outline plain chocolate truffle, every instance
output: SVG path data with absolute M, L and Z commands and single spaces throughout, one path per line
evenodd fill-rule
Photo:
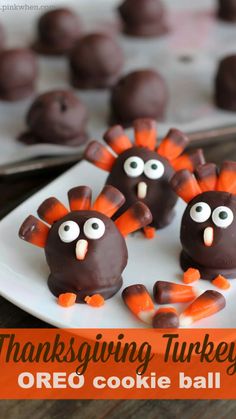
M 72 146 L 77 146 L 83 144 L 87 139 L 86 131 L 87 111 L 83 103 L 70 91 L 59 90 L 57 91 L 52 91 L 42 94 L 33 102 L 27 114 L 26 120 L 28 128 L 28 132 L 22 134 L 19 138 L 20 141 L 30 144 L 37 143 L 51 143 Z
M 231 111 L 236 111 L 236 55 L 231 55 L 221 60 L 218 69 L 215 80 L 215 99 L 216 105 L 220 108 Z
M 218 18 L 225 21 L 231 22 L 235 22 L 236 20 L 236 0 L 218 0 Z
M 117 84 L 113 88 L 111 94 L 111 123 L 119 123 L 125 126 L 130 126 L 135 119 L 148 117 L 159 120 L 163 120 L 165 115 L 168 98 L 168 94 L 166 84 L 162 77 L 156 71 L 150 70 L 139 70 L 128 74 L 119 80 Z
M 123 22 L 123 29 L 126 34 L 133 36 L 148 37 L 159 36 L 164 34 L 168 31 L 166 20 L 166 11 L 164 6 L 161 0 L 125 0 L 118 9 L 120 15 Z
M 49 11 L 41 16 L 38 22 L 38 40 L 34 43 L 33 48 L 38 53 L 45 55 L 61 55 L 65 54 L 70 51 L 81 34 L 81 23 L 79 17 L 69 9 L 57 9 Z
M 76 44 L 70 55 L 70 60 L 71 82 L 73 86 L 83 89 L 93 89 L 106 88 L 115 84 L 120 75 L 124 60 L 123 57 L 123 53 L 121 48 L 114 38 L 106 34 L 99 33 L 95 33 L 82 37 Z
M 20 48 L 18 49 L 12 49 L 4 50 L 0 52 L 0 99 L 8 101 L 16 101 L 25 98 L 29 96 L 34 92 L 36 79 L 37 75 L 37 63 L 35 55 L 33 52 L 27 49 Z

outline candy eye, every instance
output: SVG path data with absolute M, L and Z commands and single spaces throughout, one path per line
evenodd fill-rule
M 207 203 L 203 202 L 200 202 L 193 205 L 190 211 L 190 215 L 193 221 L 200 223 L 207 221 L 210 217 L 211 213 L 211 209 L 209 205 Z
M 105 231 L 105 225 L 103 221 L 97 218 L 91 218 L 87 220 L 84 225 L 84 233 L 87 238 L 94 240 L 99 239 L 104 235 Z
M 214 210 L 212 215 L 212 219 L 215 225 L 222 228 L 227 228 L 233 222 L 234 218 L 234 216 L 232 211 L 230 208 L 223 206 L 219 206 Z
M 61 240 L 66 243 L 69 243 L 77 239 L 80 233 L 80 228 L 78 224 L 76 222 L 72 221 L 67 221 L 63 223 L 62 223 L 59 228 L 58 233 Z
M 130 177 L 136 177 L 140 176 L 143 172 L 144 168 L 144 164 L 143 160 L 140 157 L 134 156 L 130 157 L 124 162 L 124 170 L 126 174 Z
M 162 177 L 164 173 L 164 167 L 163 163 L 158 160 L 152 159 L 145 163 L 144 170 L 145 175 L 150 179 L 158 179 Z

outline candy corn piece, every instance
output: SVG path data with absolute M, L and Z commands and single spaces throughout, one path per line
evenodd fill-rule
M 102 295 L 98 294 L 95 294 L 91 296 L 86 296 L 84 300 L 86 303 L 92 307 L 96 307 L 96 308 L 100 307 L 104 305 L 105 301 Z
M 115 223 L 117 227 L 120 231 L 123 236 L 127 236 L 129 234 L 146 226 L 152 222 L 152 215 L 150 211 L 146 205 L 138 201 L 135 203 L 116 220 Z
M 26 218 L 26 219 L 21 226 L 19 232 L 19 236 L 21 239 L 26 241 L 36 246 L 44 248 L 46 245 L 47 240 L 49 232 L 49 227 L 35 217 L 31 215 Z
M 88 161 L 92 163 L 96 166 L 106 171 L 110 172 L 114 163 L 116 159 L 114 155 L 103 145 L 97 141 L 93 141 L 88 144 L 84 154 L 84 158 Z
M 184 169 L 184 170 L 179 171 L 175 174 L 171 180 L 171 186 L 179 197 L 181 197 L 186 203 L 190 202 L 193 198 L 202 193 L 202 192 L 196 179 L 194 175 L 189 171 Z
M 154 285 L 153 291 L 154 299 L 158 304 L 179 303 L 188 302 L 192 301 L 198 297 L 201 292 L 195 288 L 190 286 L 163 281 L 157 281 Z
M 91 204 L 92 192 L 90 188 L 86 186 L 81 186 L 73 188 L 72 189 L 68 191 L 68 197 L 71 211 L 89 210 L 91 206 Z
M 150 150 L 154 150 L 156 145 L 157 136 L 156 121 L 151 119 L 145 118 L 143 119 L 138 119 L 134 121 L 135 143 L 138 147 L 146 147 L 150 149 Z
M 142 321 L 146 323 L 151 324 L 153 315 L 155 311 L 154 306 L 152 299 L 145 286 L 141 284 L 137 284 L 126 287 L 123 291 L 122 294 L 123 301 L 132 313 L 136 316 Z
M 218 275 L 215 279 L 212 280 L 212 284 L 218 288 L 223 289 L 221 290 L 226 290 L 230 288 L 231 286 L 230 282 L 223 276 L 222 275 Z
M 171 307 L 162 307 L 157 310 L 153 317 L 152 324 L 154 329 L 155 328 L 178 328 L 179 326 L 179 319 L 175 308 Z
M 72 293 L 62 293 L 64 294 L 60 294 L 58 298 L 58 304 L 63 307 L 68 307 L 73 306 L 76 302 L 76 298 L 77 298 L 76 294 Z
M 180 316 L 179 318 L 180 326 L 187 327 L 193 323 L 199 320 L 210 316 L 218 312 L 224 308 L 226 304 L 226 301 L 223 295 L 217 291 L 208 290 L 199 296 L 196 300 L 192 302 Z
M 124 204 L 125 200 L 124 196 L 119 190 L 112 186 L 108 185 L 106 185 L 101 192 L 94 203 L 92 209 L 94 210 L 102 213 L 109 217 L 112 217 L 114 213 L 116 213 L 120 207 Z
M 206 163 L 196 168 L 195 174 L 202 192 L 211 191 L 217 190 L 216 189 L 218 179 L 217 172 L 217 166 L 213 163 Z
M 196 167 L 205 163 L 205 158 L 202 149 L 200 149 L 188 154 L 183 154 L 179 157 L 173 161 L 171 163 L 174 169 L 177 171 L 184 169 L 186 169 L 192 172 L 194 171 Z
M 189 284 L 193 282 L 198 281 L 200 279 L 201 275 L 198 269 L 193 268 L 189 268 L 184 272 L 183 277 L 183 281 L 185 284 Z
M 107 144 L 111 147 L 113 151 L 119 155 L 120 154 L 126 150 L 132 147 L 132 144 L 130 140 L 126 135 L 123 128 L 119 125 L 117 125 L 108 129 L 104 135 L 104 139 Z
M 222 164 L 221 168 L 218 181 L 217 188 L 218 191 L 222 191 L 227 192 L 234 194 L 236 193 L 236 162 L 232 161 L 226 161 Z
M 166 136 L 162 141 L 158 149 L 158 154 L 166 158 L 171 161 L 175 159 L 181 155 L 183 151 L 186 147 L 189 142 L 188 138 L 185 134 L 180 131 L 176 129 L 171 129 Z
M 47 199 L 39 206 L 38 210 L 38 214 L 41 219 L 51 225 L 55 222 L 59 220 L 69 213 L 69 211 L 65 207 L 58 199 L 54 197 L 51 197 Z
M 154 227 L 148 226 L 146 227 L 144 227 L 143 231 L 146 238 L 150 240 L 154 238 L 156 233 L 156 229 Z

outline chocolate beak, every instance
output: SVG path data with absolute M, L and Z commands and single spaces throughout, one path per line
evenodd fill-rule
M 209 227 L 205 228 L 205 229 L 203 233 L 203 240 L 206 247 L 211 247 L 213 243 L 214 239 L 214 231 L 213 227 Z
M 137 186 L 137 195 L 138 199 L 145 199 L 147 194 L 147 189 L 148 187 L 146 183 L 144 182 L 139 182 Z
M 75 251 L 77 260 L 82 261 L 85 259 L 88 249 L 88 241 L 83 239 L 81 239 L 76 243 L 76 247 Z

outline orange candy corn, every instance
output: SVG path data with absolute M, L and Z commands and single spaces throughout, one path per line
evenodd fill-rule
M 24 240 L 34 245 L 44 248 L 46 244 L 49 232 L 49 227 L 35 217 L 31 215 L 26 218 L 26 219 L 21 226 L 19 232 L 19 237 Z
M 179 157 L 171 162 L 172 165 L 176 172 L 183 169 L 186 169 L 192 172 L 196 169 L 195 168 L 204 163 L 205 163 L 205 158 L 202 149 L 200 149 L 188 154 L 183 154 Z
M 126 135 L 122 126 L 118 125 L 117 125 L 108 129 L 104 135 L 104 139 L 107 144 L 111 147 L 113 151 L 119 155 L 120 154 L 126 150 L 132 147 L 132 144 L 130 140 Z
M 94 203 L 92 209 L 94 210 L 102 213 L 109 217 L 112 217 L 114 213 L 116 213 L 120 207 L 124 204 L 125 200 L 124 196 L 119 190 L 112 186 L 108 185 L 106 185 L 101 192 Z
M 180 326 L 189 327 L 193 323 L 199 320 L 210 316 L 217 313 L 225 307 L 226 301 L 223 295 L 217 291 L 208 290 L 202 294 L 191 304 L 187 307 L 185 311 L 181 314 L 179 318 Z
M 179 196 L 187 203 L 191 201 L 191 200 L 202 192 L 195 177 L 192 173 L 187 170 L 184 169 L 176 173 L 171 180 L 171 185 L 174 190 L 178 196 Z
M 188 138 L 185 134 L 180 131 L 176 129 L 171 129 L 166 136 L 162 141 L 158 149 L 158 154 L 166 158 L 171 161 L 175 159 L 180 156 L 180 155 L 186 147 L 189 142 Z
M 86 296 L 84 299 L 85 303 L 93 307 L 100 307 L 104 305 L 105 301 L 102 295 L 98 294 L 95 294 L 91 296 Z
M 123 291 L 122 294 L 123 301 L 132 313 L 136 316 L 142 321 L 146 323 L 151 324 L 153 315 L 155 311 L 154 305 L 152 299 L 145 286 L 141 284 L 137 284 L 126 287 Z
M 51 225 L 55 222 L 59 220 L 69 213 L 69 211 L 65 207 L 57 198 L 51 197 L 47 199 L 39 206 L 37 213 L 38 212 L 39 217 L 44 221 Z
M 150 150 L 154 150 L 156 145 L 157 138 L 157 134 L 156 121 L 151 119 L 145 118 L 143 119 L 138 119 L 134 121 L 135 143 L 138 147 L 146 147 L 150 149 Z
M 156 229 L 154 227 L 148 226 L 146 227 L 144 227 L 143 232 L 144 230 L 144 234 L 147 239 L 152 239 L 154 238 L 156 233 Z
M 202 192 L 211 191 L 212 191 L 216 190 L 218 178 L 217 173 L 217 166 L 213 163 L 206 163 L 196 168 L 195 174 Z
M 212 280 L 212 284 L 218 288 L 225 290 L 229 289 L 231 286 L 230 282 L 224 277 L 222 275 L 218 275 L 215 279 Z
M 115 222 L 115 223 L 117 227 L 120 231 L 123 236 L 126 236 L 131 233 L 144 227 L 152 222 L 152 215 L 150 211 L 146 205 L 138 201 L 134 204 L 118 218 Z
M 236 194 L 236 162 L 232 161 L 226 161 L 222 164 L 221 168 L 218 181 L 217 188 L 218 191 L 222 191 L 229 192 L 233 194 Z
M 199 270 L 194 268 L 188 268 L 187 271 L 184 272 L 183 277 L 183 282 L 186 284 L 188 284 L 199 280 L 201 276 Z
M 60 294 L 58 298 L 58 304 L 61 306 L 65 307 L 69 307 L 75 304 L 77 296 L 73 293 L 62 293 L 64 294 Z
M 193 287 L 185 285 L 164 281 L 157 281 L 154 285 L 153 290 L 154 300 L 159 304 L 178 303 L 189 302 L 194 300 L 199 294 L 198 290 Z
M 88 144 L 84 154 L 84 158 L 88 161 L 92 163 L 96 166 L 106 171 L 110 172 L 114 164 L 116 159 L 114 155 L 103 145 L 97 141 L 93 141 Z
M 179 326 L 179 319 L 175 308 L 173 307 L 162 307 L 157 310 L 153 317 L 152 322 L 153 328 L 178 328 Z
M 79 186 L 69 190 L 68 195 L 70 206 L 71 211 L 89 210 L 91 206 L 91 204 L 92 192 L 90 188 L 86 186 Z

